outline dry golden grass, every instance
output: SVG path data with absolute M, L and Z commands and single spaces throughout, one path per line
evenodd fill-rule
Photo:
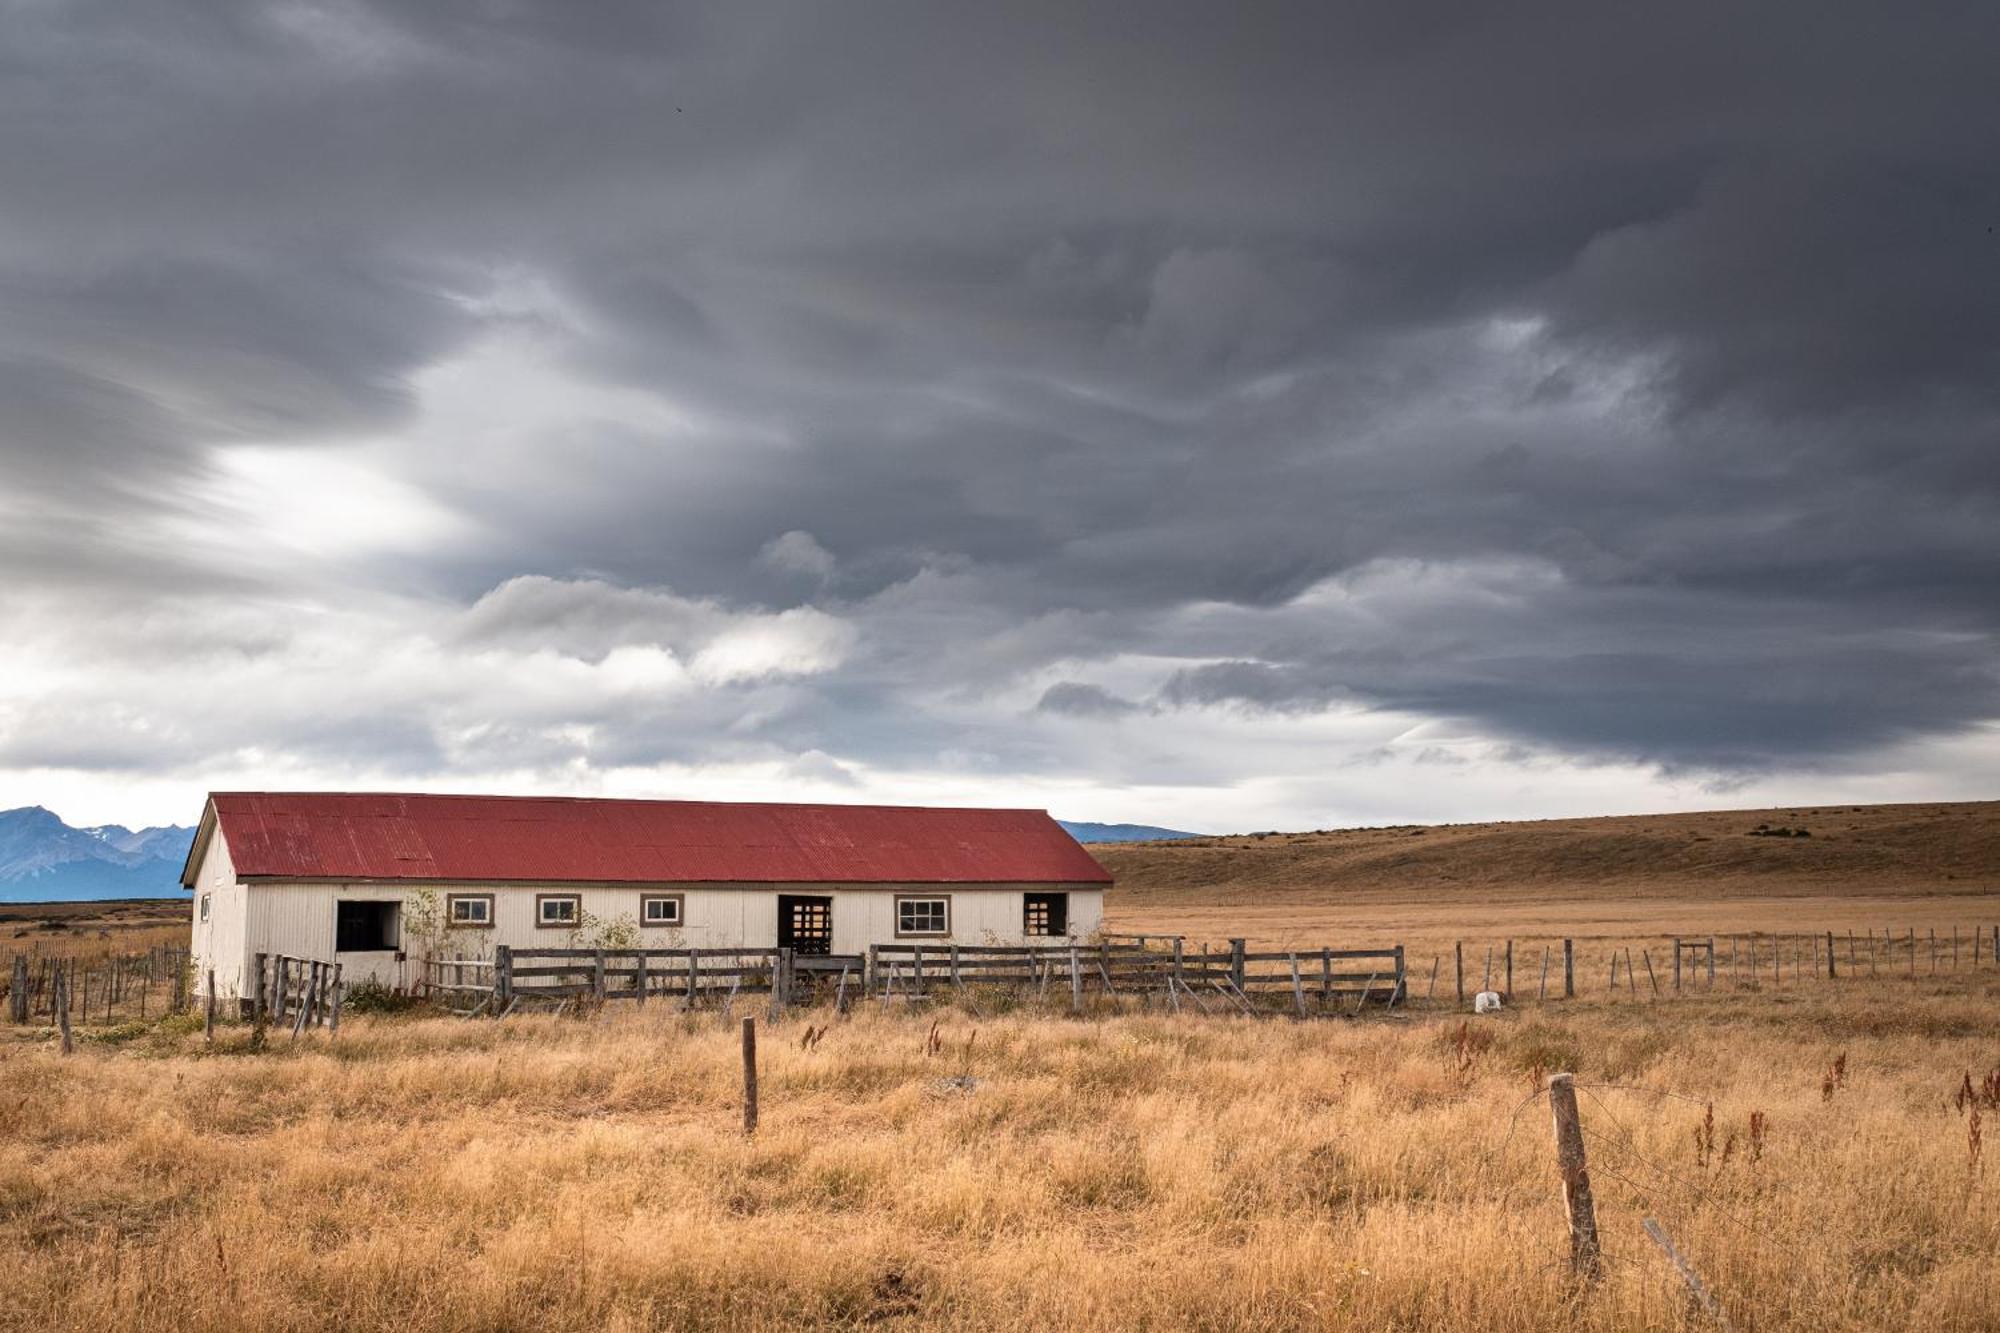
M 44 1329 L 608 1329 L 812 1326 L 1083 1328 L 1671 1329 L 1701 1327 L 1639 1223 L 1656 1215 L 1712 1281 L 1741 1330 L 2000 1327 L 2000 1213 L 1951 1094 L 2000 1060 L 1991 1020 L 2000 974 L 1990 970 L 1646 1005 L 1579 1003 L 1470 1021 L 1437 1012 L 1314 1022 L 942 1011 L 943 1054 L 924 1054 L 931 1018 L 864 1008 L 809 1051 L 798 1046 L 808 1015 L 763 1032 L 763 1126 L 753 1142 L 739 1132 L 737 1031 L 718 1015 L 623 1009 L 590 1019 L 352 1018 L 341 1033 L 252 1053 L 234 1026 L 206 1050 L 197 1034 L 160 1026 L 60 1058 L 40 1033 L 0 1041 L 0 1325 Z M 1539 1072 L 1578 1070 L 1610 1265 L 1602 1287 L 1582 1298 L 1567 1283 L 1545 1102 L 1530 1102 Z M 1693 1137 L 1712 1099 L 1717 1143 L 1704 1162 Z M 1748 1136 L 1753 1111 L 1770 1119 L 1759 1157 Z M 1828 1068 L 1845 1052 L 1845 1085 L 1823 1093 Z M 979 1080 L 970 1093 L 943 1085 L 960 1072 Z
M 0 959 L 19 953 L 34 958 L 75 958 L 81 966 L 91 966 L 114 955 L 125 956 L 163 946 L 187 947 L 191 920 L 191 902 L 171 900 L 133 900 L 100 902 L 0 904 Z
M 1813 807 L 1570 820 L 1351 830 L 1096 847 L 1091 850 L 1119 880 L 1105 906 L 1111 929 L 1185 933 L 1197 941 L 1246 936 L 1257 947 L 1279 948 L 1404 943 L 1414 960 L 1449 951 L 1452 942 L 1516 940 L 1533 949 L 1567 935 L 1578 940 L 1597 976 L 1612 947 L 1640 948 L 1665 936 L 1767 931 L 1961 931 L 1968 952 L 1971 931 L 2000 925 L 2000 801 L 1962 804 Z M 1760 826 L 1809 829 L 1811 838 L 1748 836 Z

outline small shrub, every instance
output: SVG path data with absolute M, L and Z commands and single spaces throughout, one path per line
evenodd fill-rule
M 1530 1022 L 1514 1032 L 1508 1042 L 1508 1056 L 1517 1067 L 1526 1070 L 1580 1072 L 1585 1062 L 1582 1043 L 1576 1034 L 1568 1028 L 1539 1022 Z
M 342 1000 L 344 1011 L 357 1014 L 394 1014 L 407 1012 L 420 1006 L 421 1002 L 416 997 L 396 991 L 372 979 L 347 987 Z

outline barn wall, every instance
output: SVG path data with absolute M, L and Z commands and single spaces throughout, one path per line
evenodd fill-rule
M 247 891 L 237 879 L 225 842 L 219 835 L 211 838 L 196 873 L 190 906 L 191 934 L 190 944 L 194 994 L 206 995 L 208 973 L 213 969 L 218 999 L 229 999 L 244 994 L 248 903 Z M 205 895 L 208 900 L 208 919 L 203 921 L 200 908 Z
M 290 882 L 253 884 L 248 892 L 247 941 L 237 944 L 237 959 L 263 952 L 326 960 L 334 958 L 335 903 L 343 898 L 407 902 L 412 894 L 427 889 L 442 901 L 451 893 L 490 893 L 494 899 L 494 927 L 447 929 L 438 951 L 440 956 L 488 957 L 501 942 L 516 948 L 569 947 L 577 943 L 572 931 L 536 926 L 535 900 L 538 893 L 576 893 L 586 914 L 602 921 L 639 920 L 642 895 L 673 892 L 684 898 L 684 926 L 679 929 L 644 929 L 639 936 L 643 947 L 771 947 L 777 938 L 777 900 L 780 892 L 832 897 L 835 952 L 863 953 L 871 943 L 896 943 L 894 901 L 900 893 L 951 897 L 951 935 L 925 938 L 923 943 L 1022 944 L 1022 893 L 1052 886 L 871 886 L 809 885 L 774 887 L 705 886 L 593 887 L 571 885 L 361 884 Z M 420 980 L 420 943 L 404 933 L 405 960 L 391 953 L 339 954 L 344 979 L 407 986 Z M 1102 888 L 1069 887 L 1071 935 L 1087 939 L 1102 923 Z

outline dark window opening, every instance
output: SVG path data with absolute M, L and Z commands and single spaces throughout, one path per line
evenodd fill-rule
M 778 945 L 793 949 L 796 954 L 808 956 L 825 956 L 830 954 L 832 945 L 831 898 L 780 895 L 778 902 Z
M 1068 893 L 1031 893 L 1024 896 L 1024 934 L 1028 936 L 1059 936 L 1068 934 L 1067 910 Z
M 336 952 L 375 952 L 397 950 L 399 943 L 399 904 L 392 901 L 359 901 L 341 900 L 336 902 Z

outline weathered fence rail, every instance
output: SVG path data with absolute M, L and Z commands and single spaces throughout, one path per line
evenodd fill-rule
M 603 1000 L 679 999 L 690 1007 L 703 995 L 774 994 L 782 1004 L 800 971 L 787 948 L 654 949 L 584 948 L 517 949 L 502 945 L 495 951 L 491 987 L 493 1002 L 503 1010 L 522 1000 L 588 998 Z
M 339 962 L 260 953 L 255 958 L 251 1003 L 253 1022 L 281 1027 L 290 1026 L 294 1039 L 306 1026 L 320 1026 L 337 1033 L 345 988 L 341 981 L 342 966 Z
M 720 995 L 771 995 L 779 1008 L 814 991 L 831 996 L 838 1007 L 866 993 L 908 1001 L 926 999 L 946 988 L 991 987 L 1067 996 L 1078 1009 L 1086 995 L 1164 996 L 1175 1010 L 1189 994 L 1201 1008 L 1219 990 L 1233 1007 L 1253 1008 L 1274 993 L 1297 1013 L 1342 1002 L 1395 1004 L 1407 996 L 1403 950 L 1393 949 L 1250 952 L 1239 939 L 1226 951 L 1188 951 L 1179 937 L 1147 936 L 1173 946 L 1163 951 L 1121 941 L 1023 946 L 902 943 L 872 945 L 865 956 L 804 957 L 784 948 L 650 949 L 615 948 L 519 949 L 500 946 L 487 974 L 433 981 L 433 988 L 448 1001 L 482 995 L 501 1013 L 524 1001 L 664 999 L 689 1007 Z
M 444 1007 L 467 1016 L 487 1010 L 492 1002 L 495 985 L 496 964 L 490 959 L 458 958 L 426 959 L 420 993 Z

